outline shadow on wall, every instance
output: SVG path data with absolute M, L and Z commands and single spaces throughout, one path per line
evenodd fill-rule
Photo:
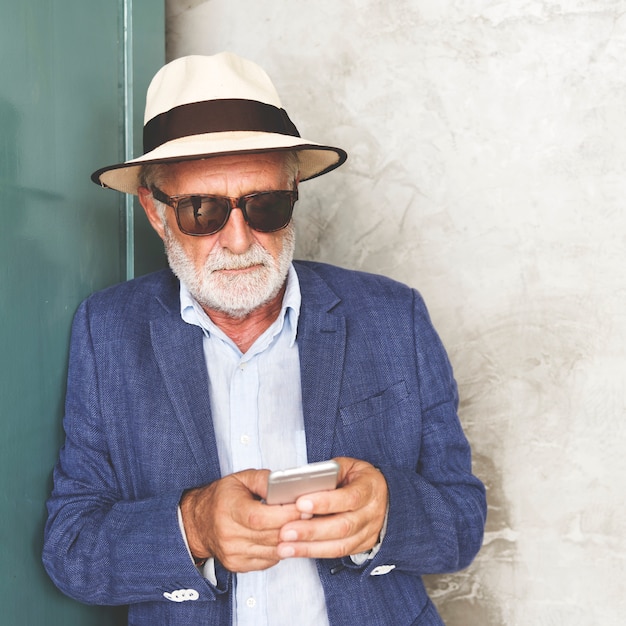
M 484 541 L 481 550 L 472 565 L 463 571 L 450 574 L 432 575 L 424 577 L 428 593 L 435 603 L 442 618 L 447 626 L 504 626 L 505 622 L 501 611 L 502 599 L 491 593 L 490 576 L 500 567 L 493 567 L 498 562 L 502 562 L 509 568 L 515 559 L 516 546 L 509 516 L 509 510 L 503 489 L 501 477 L 492 459 L 486 456 L 474 453 L 473 460 L 474 473 L 484 481 L 487 490 L 488 510 Z

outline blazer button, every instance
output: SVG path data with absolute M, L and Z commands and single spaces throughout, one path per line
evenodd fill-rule
M 375 576 L 384 575 L 395 569 L 396 565 L 381 565 L 383 566 L 378 566 L 373 569 L 370 574 L 371 576 Z
M 181 589 L 170 592 L 164 592 L 164 597 L 169 600 L 175 602 L 193 601 L 199 599 L 199 594 L 197 590 L 193 589 Z

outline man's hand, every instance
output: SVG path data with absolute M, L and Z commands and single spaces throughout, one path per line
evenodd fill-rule
M 227 569 L 233 572 L 244 572 L 269 568 L 280 560 L 277 550 L 280 530 L 285 524 L 301 518 L 301 514 L 294 505 L 270 506 L 260 502 L 266 495 L 269 470 L 246 470 L 225 477 L 206 486 L 188 491 L 184 495 L 180 504 L 184 527 L 191 552 L 196 559 L 215 557 Z
M 378 543 L 387 510 L 388 494 L 386 480 L 380 471 L 365 461 L 343 457 L 335 459 L 340 464 L 339 485 L 336 490 L 315 493 L 302 496 L 296 501 L 296 509 L 305 517 L 312 515 L 312 520 L 301 519 L 288 522 L 280 530 L 280 542 L 277 553 L 280 558 L 300 557 L 317 558 L 336 558 L 360 553 L 371 549 Z

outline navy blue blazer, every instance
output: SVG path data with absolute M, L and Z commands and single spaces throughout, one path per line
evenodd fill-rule
M 54 489 L 49 500 L 43 560 L 50 577 L 63 592 L 89 604 L 128 605 L 130 625 L 230 625 L 232 576 L 217 563 L 219 586 L 212 586 L 193 566 L 179 529 L 176 508 L 184 491 L 220 478 L 200 328 L 181 321 L 178 282 L 168 269 L 94 294 L 80 306 L 73 324 L 64 425 L 67 437 L 54 473 Z M 331 625 L 426 625 L 443 624 L 422 585 L 421 574 L 456 571 L 469 565 L 481 546 L 486 510 L 484 486 L 471 472 L 470 450 L 457 416 L 457 391 L 449 361 L 417 291 L 389 279 L 311 262 L 295 262 L 303 298 L 297 338 L 300 355 L 303 405 L 308 456 L 311 462 L 343 455 L 366 460 L 382 469 L 390 490 L 387 534 L 376 557 L 359 567 L 348 558 L 317 561 Z

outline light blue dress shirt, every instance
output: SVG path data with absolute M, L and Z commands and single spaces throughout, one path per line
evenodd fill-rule
M 201 327 L 203 331 L 203 345 L 209 383 L 213 421 L 222 476 L 249 468 L 285 469 L 307 463 L 307 456 L 301 393 L 300 366 L 296 336 L 301 297 L 297 275 L 292 265 L 289 271 L 281 313 L 275 322 L 259 337 L 245 354 L 213 323 L 182 283 L 180 288 L 181 316 L 185 322 Z M 287 559 L 266 570 L 236 575 L 233 613 L 236 626 L 292 626 L 295 622 L 302 626 L 323 626 L 328 624 L 324 595 L 314 559 Z M 215 576 L 211 559 L 205 566 L 204 575 L 210 579 Z

